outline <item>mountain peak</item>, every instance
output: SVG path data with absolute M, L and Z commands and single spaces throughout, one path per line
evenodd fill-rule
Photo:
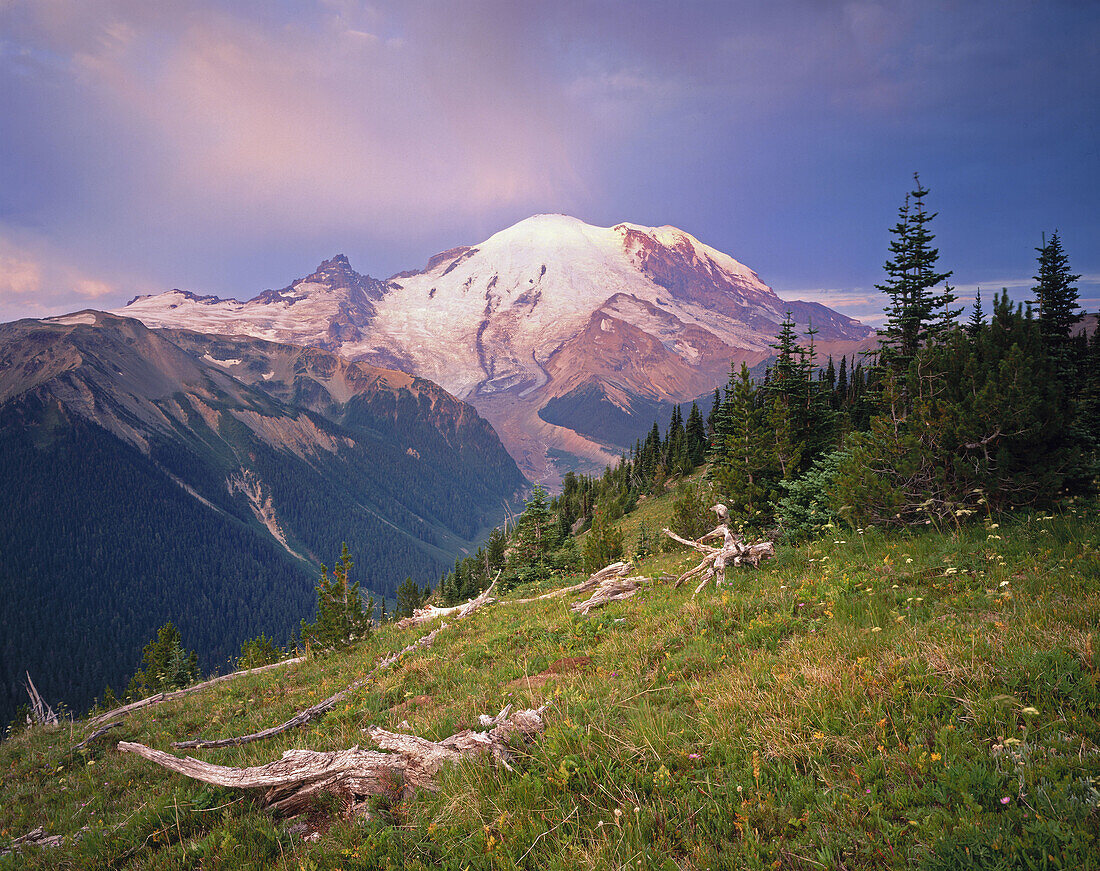
M 317 272 L 328 268 L 334 268 L 351 269 L 350 262 L 346 255 L 341 253 L 334 256 L 330 259 L 324 261 L 319 265 Z

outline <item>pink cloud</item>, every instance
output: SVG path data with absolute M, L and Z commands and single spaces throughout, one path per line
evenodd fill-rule
M 93 273 L 81 264 L 68 261 L 63 253 L 47 239 L 27 238 L 24 233 L 18 237 L 0 228 L 0 322 L 26 317 L 40 317 L 85 308 L 91 300 L 118 299 L 128 293 L 149 292 L 150 284 L 136 280 L 131 276 L 108 276 Z
M 102 117 L 105 136 L 130 129 L 136 138 L 122 148 L 159 156 L 142 169 L 152 184 L 135 189 L 136 208 L 150 209 L 149 194 L 155 194 L 175 218 L 237 221 L 275 232 L 310 224 L 318 231 L 355 228 L 377 232 L 381 226 L 400 232 L 447 214 L 477 214 L 530 202 L 532 208 L 580 195 L 590 120 L 575 102 L 542 83 L 538 68 L 515 50 L 491 49 L 492 39 L 457 23 L 458 10 L 402 22 L 408 31 L 382 38 L 374 31 L 399 24 L 344 4 L 308 24 L 266 25 L 221 11 L 155 12 L 125 4 L 104 4 L 110 11 L 83 36 L 50 17 L 57 42 L 71 50 L 71 68 Z

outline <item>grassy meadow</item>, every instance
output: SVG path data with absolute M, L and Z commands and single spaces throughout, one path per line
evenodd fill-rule
M 265 742 L 191 755 L 224 765 L 263 765 L 293 747 L 328 750 L 368 744 L 362 729 L 372 723 L 438 740 L 509 704 L 548 707 L 546 732 L 516 752 L 513 772 L 484 759 L 444 770 L 440 790 L 397 802 L 375 799 L 369 815 L 347 818 L 338 799 L 320 800 L 304 818 L 280 820 L 261 808 L 259 794 L 205 786 L 113 749 L 120 739 L 168 750 L 173 739 L 238 735 L 273 725 L 353 682 L 379 659 L 433 628 L 383 626 L 356 650 L 229 682 L 130 715 L 123 726 L 79 753 L 70 750 L 92 730 L 82 722 L 17 734 L 0 745 L 0 851 L 34 828 L 69 837 L 60 847 L 25 846 L 0 858 L 0 868 L 244 869 L 415 868 L 479 869 L 666 868 L 1100 868 L 1100 526 L 1096 503 L 1079 501 L 1054 512 L 968 518 L 953 527 L 885 534 L 876 529 L 831 531 L 813 542 L 784 547 L 758 571 L 729 569 L 727 585 L 699 593 L 656 580 L 693 564 L 688 551 L 661 553 L 637 563 L 636 572 L 656 579 L 636 596 L 581 616 L 570 615 L 566 598 L 519 606 L 507 602 L 538 591 L 526 587 L 444 630 L 430 649 L 414 651 L 315 723 Z M 645 500 L 624 523 L 628 552 L 642 520 L 653 530 L 668 522 L 670 497 Z M 547 590 L 577 582 L 566 576 L 542 585 Z

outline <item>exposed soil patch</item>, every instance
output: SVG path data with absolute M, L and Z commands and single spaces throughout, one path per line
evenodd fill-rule
M 585 656 L 578 656 L 559 659 L 552 663 L 543 671 L 537 674 L 518 678 L 510 682 L 507 686 L 518 688 L 538 688 L 543 686 L 551 676 L 580 672 L 588 669 L 592 662 L 591 657 Z
M 431 702 L 431 697 L 427 695 L 418 695 L 409 698 L 389 709 L 390 712 L 405 712 L 410 711 L 428 704 Z

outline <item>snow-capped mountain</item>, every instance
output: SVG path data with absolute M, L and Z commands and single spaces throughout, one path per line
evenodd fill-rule
M 625 223 L 603 229 L 563 215 L 537 215 L 496 234 L 478 245 L 459 247 L 431 257 L 424 269 L 399 273 L 383 282 L 357 274 L 342 254 L 322 264 L 316 273 L 280 291 L 267 291 L 246 302 L 198 296 L 181 291 L 138 298 L 119 311 L 153 326 L 242 334 L 327 348 L 349 358 L 397 368 L 433 381 L 472 404 L 491 421 L 525 472 L 535 479 L 551 478 L 584 459 L 600 467 L 631 441 L 629 426 L 609 429 L 600 423 L 603 416 L 641 417 L 637 429 L 648 429 L 656 403 L 690 400 L 725 380 L 731 360 L 763 361 L 788 309 L 803 329 L 812 321 L 820 345 L 860 342 L 872 334 L 870 329 L 817 303 L 782 301 L 749 267 L 674 227 L 651 228 Z

